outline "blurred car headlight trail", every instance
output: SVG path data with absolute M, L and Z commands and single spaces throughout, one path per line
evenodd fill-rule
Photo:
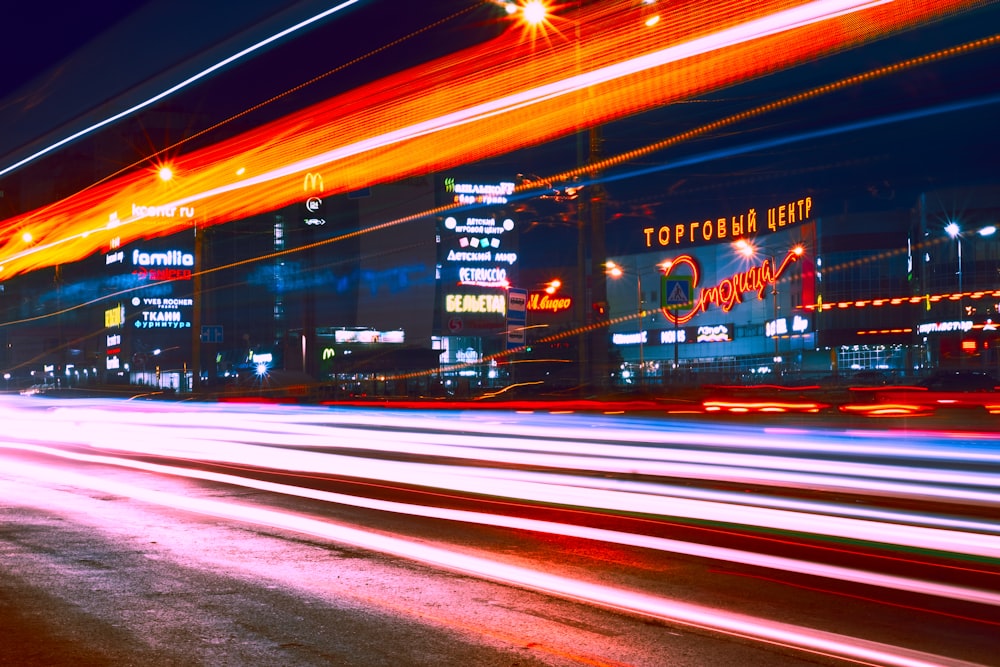
M 374 499 L 230 475 L 111 457 L 71 453 L 40 446 L 22 445 L 20 449 L 79 461 L 119 466 L 145 471 L 214 482 L 356 507 L 416 516 L 561 535 L 737 563 L 857 583 L 1000 607 L 1000 593 L 871 572 L 850 568 L 652 536 L 475 511 L 457 510 Z
M 943 657 L 790 624 L 773 621 L 551 574 L 400 538 L 375 533 L 289 513 L 234 503 L 172 494 L 90 476 L 58 471 L 32 464 L 12 463 L 4 472 L 37 480 L 92 489 L 149 503 L 277 529 L 297 532 L 491 580 L 503 582 L 567 598 L 722 633 L 764 641 L 802 651 L 872 664 L 913 667 L 970 664 Z
M 391 451 L 375 432 L 322 427 L 315 445 L 321 443 L 333 451 L 304 450 L 296 439 L 253 429 L 250 420 L 233 420 L 234 412 L 220 413 L 218 423 L 202 419 L 198 428 L 164 426 L 161 417 L 154 418 L 155 428 L 141 427 L 142 412 L 129 413 L 130 422 L 116 426 L 116 443 L 109 442 L 104 425 L 121 414 L 68 410 L 54 414 L 43 424 L 7 419 L 7 437 L 35 441 L 42 439 L 140 455 L 171 456 L 197 461 L 291 472 L 353 478 L 549 504 L 779 530 L 989 558 L 1000 558 L 1000 524 L 985 520 L 972 521 L 940 515 L 926 521 L 916 514 L 865 508 L 858 512 L 845 503 L 814 503 L 750 496 L 735 503 L 733 494 L 702 489 L 692 493 L 651 480 L 656 477 L 689 477 L 757 484 L 763 479 L 804 488 L 826 488 L 895 496 L 940 499 L 995 506 L 1000 500 L 996 474 L 919 467 L 913 472 L 904 467 L 809 459 L 810 450 L 804 447 L 802 459 L 652 447 L 631 447 L 636 459 L 610 459 L 596 442 L 575 442 L 566 436 L 546 441 L 543 430 L 530 440 L 498 440 L 491 435 L 464 435 L 473 449 L 465 454 L 459 441 L 446 448 L 424 442 L 425 434 L 393 432 L 393 442 L 408 444 L 400 450 L 420 458 L 416 461 L 375 459 L 344 454 L 340 442 L 349 450 L 355 442 L 372 439 L 363 449 Z M 602 479 L 571 472 L 643 473 L 650 480 Z M 578 457 L 544 452 L 547 447 L 574 447 L 586 454 Z M 475 465 L 438 464 L 435 457 L 467 458 Z M 658 461 L 652 457 L 692 459 L 701 456 L 708 462 L 699 464 Z M 880 477 L 900 476 L 905 482 L 883 482 Z M 236 423 L 245 426 L 224 432 L 221 425 Z M 386 427 L 383 417 L 373 416 L 373 423 Z M 621 456 L 621 447 L 612 445 L 610 451 Z M 799 464 L 805 468 L 804 474 L 791 470 Z M 476 446 L 481 439 L 492 445 L 486 448 Z M 501 469 L 490 468 L 487 463 L 503 463 Z M 662 429 L 649 435 L 654 443 Z M 517 449 L 497 449 L 499 443 Z
M 169 437 L 160 439 L 165 453 L 180 454 L 179 446 L 187 433 L 196 440 L 210 441 L 215 433 L 222 440 L 310 448 L 335 447 L 339 450 L 349 449 L 464 458 L 489 461 L 606 472 L 658 475 L 668 474 L 697 475 L 699 470 L 722 469 L 731 470 L 744 469 L 744 475 L 757 468 L 764 477 L 771 471 L 791 471 L 843 477 L 856 484 L 862 479 L 916 482 L 996 490 L 997 475 L 972 471 L 850 462 L 814 457 L 821 449 L 814 446 L 811 437 L 808 445 L 802 446 L 801 434 L 773 432 L 760 440 L 773 449 L 784 449 L 810 454 L 810 459 L 759 454 L 640 447 L 614 443 L 623 439 L 621 432 L 605 433 L 609 441 L 602 440 L 591 430 L 560 429 L 557 439 L 543 430 L 520 431 L 518 439 L 481 432 L 473 441 L 466 433 L 407 433 L 405 438 L 368 428 L 323 424 L 318 427 L 284 424 L 270 436 L 253 421 L 242 421 L 234 426 L 229 418 L 221 417 L 215 420 L 200 420 L 201 426 L 196 429 L 173 426 Z M 971 451 L 966 457 L 976 461 L 1000 463 L 1000 453 L 985 452 L 976 457 Z M 683 434 L 680 439 L 686 444 L 709 444 L 697 434 Z M 94 424 L 104 424 L 112 415 L 98 411 L 93 417 Z M 197 443 L 192 451 L 205 452 L 207 443 Z M 651 434 L 646 431 L 638 442 L 649 444 Z M 924 452 L 927 458 L 940 457 L 945 453 L 938 449 L 934 455 Z M 997 496 L 987 495 L 985 499 L 993 503 Z M 82 414 L 74 411 L 73 420 L 79 420 Z M 811 483 L 819 481 L 814 478 L 805 478 Z
M 241 419 L 236 427 L 231 419 L 221 415 L 213 420 L 191 418 L 183 422 L 201 424 L 196 428 L 173 426 L 167 431 L 133 431 L 128 423 L 118 426 L 120 443 L 141 442 L 141 447 L 107 443 L 103 425 L 112 418 L 122 421 L 121 414 L 90 413 L 91 428 L 79 421 L 89 413 L 72 413 L 74 421 L 73 429 L 58 429 L 49 436 L 53 440 L 90 443 L 95 447 L 296 471 L 326 472 L 330 474 L 387 475 L 390 470 L 366 463 L 365 452 L 392 452 L 424 457 L 443 457 L 544 469 L 536 472 L 435 467 L 426 467 L 382 479 L 397 482 L 408 474 L 454 474 L 461 477 L 482 476 L 500 484 L 506 479 L 542 482 L 562 487 L 583 487 L 730 502 L 732 494 L 627 480 L 556 476 L 558 470 L 710 480 L 818 490 L 850 490 L 855 493 L 994 505 L 1000 502 L 997 474 L 923 466 L 915 468 L 843 461 L 832 458 L 800 458 L 660 447 L 640 447 L 607 443 L 591 438 L 579 441 L 572 438 L 592 435 L 561 428 L 558 440 L 545 431 L 522 431 L 519 439 L 442 433 L 392 433 L 331 425 L 312 426 L 286 424 L 287 433 L 261 431 L 253 421 Z M 986 530 L 986 525 L 955 521 L 947 518 L 875 512 L 849 505 L 810 505 L 796 501 L 755 497 L 754 504 L 803 511 L 822 509 L 828 514 L 895 520 L 963 529 Z M 813 446 L 801 447 L 801 434 L 789 434 L 801 453 L 814 457 Z M 772 434 L 767 445 L 783 449 L 785 438 Z M 336 457 L 319 452 L 316 448 L 336 448 Z M 38 425 L 25 424 L 25 432 L 34 432 Z M 687 438 L 695 445 L 699 443 L 696 433 Z M 646 435 L 653 441 L 660 437 L 660 432 Z M 14 429 L 17 422 L 12 419 L 7 428 Z M 281 446 L 282 450 L 269 449 L 266 445 Z M 354 449 L 359 457 L 345 456 Z M 426 477 L 426 484 L 438 483 Z

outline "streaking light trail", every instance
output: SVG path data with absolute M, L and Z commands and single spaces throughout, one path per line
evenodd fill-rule
M 996 606 L 1000 606 L 1000 594 L 964 587 L 938 584 L 897 576 L 880 574 L 853 569 L 720 547 L 716 547 L 644 535 L 481 512 L 473 512 L 386 501 L 262 481 L 235 476 L 147 463 L 114 457 L 68 453 L 40 446 L 24 445 L 16 448 L 84 462 L 107 464 L 172 475 L 205 480 L 345 505 L 409 515 L 582 538 L 750 565 L 866 584 L 874 586 Z
M 139 103 L 70 135 L 16 162 L 0 169 L 0 176 L 7 174 L 37 159 L 70 143 L 164 99 L 221 69 L 281 39 L 344 9 L 361 0 L 346 0 L 337 5 L 287 28 L 236 53 L 193 75 L 173 86 Z
M 521 45 L 513 30 L 493 41 L 366 86 L 212 148 L 176 160 L 174 181 L 157 185 L 144 172 L 126 176 L 49 207 L 9 220 L 0 252 L 3 278 L 39 267 L 79 259 L 105 247 L 115 236 L 125 243 L 145 236 L 170 234 L 190 227 L 191 220 L 133 216 L 132 204 L 194 208 L 199 226 L 221 223 L 289 205 L 301 199 L 303 175 L 308 171 L 322 171 L 326 194 L 335 194 L 502 154 L 601 123 L 764 74 L 965 8 L 973 3 L 956 0 L 875 2 L 819 1 L 795 5 L 775 0 L 737 8 L 705 0 L 684 5 L 651 28 L 626 20 L 630 15 L 615 3 L 595 3 L 566 18 L 580 25 L 580 40 L 551 40 L 542 47 Z M 12 231 L 31 229 L 35 244 L 26 247 Z
M 885 665 L 969 664 L 947 657 L 676 600 L 505 562 L 502 558 L 281 511 L 243 499 L 235 502 L 170 493 L 99 476 L 96 470 L 74 472 L 16 459 L 15 453 L 126 468 L 385 512 L 604 542 L 815 577 L 993 610 L 1000 606 L 1000 524 L 995 520 L 1000 463 L 996 433 L 908 433 L 905 439 L 881 432 L 730 428 L 652 420 L 438 413 L 156 404 L 15 398 L 0 403 L 5 429 L 0 448 L 3 477 L 87 488 L 168 507 L 301 533 L 607 607 L 865 663 Z M 799 558 L 658 535 L 655 526 L 678 527 L 677 518 L 688 517 L 718 533 L 763 529 L 761 536 L 778 533 L 827 538 Z M 529 507 L 564 508 L 564 518 L 615 514 L 642 519 L 622 522 L 623 531 L 520 516 L 525 500 Z M 370 498 L 364 491 L 387 484 L 420 489 L 420 503 Z M 826 500 L 799 499 L 787 492 L 797 474 L 814 494 L 826 484 L 835 491 Z M 367 481 L 348 493 L 322 489 L 321 480 L 346 479 Z M 713 488 L 719 481 L 774 491 L 750 493 Z M 463 497 L 479 499 L 472 510 L 448 507 L 448 502 Z M 995 631 L 991 610 L 969 619 Z M 830 562 L 839 555 L 864 560 L 865 567 Z M 898 510 L 899 500 L 921 504 L 925 512 Z M 919 563 L 921 575 L 907 576 L 899 567 Z M 270 481 L 253 472 L 277 472 L 282 481 Z M 789 477 L 767 481 L 777 471 Z M 895 480 L 911 489 L 892 488 Z
M 227 519 L 292 531 L 420 562 L 445 569 L 607 607 L 691 626 L 772 643 L 812 653 L 860 661 L 869 664 L 915 667 L 972 664 L 934 655 L 789 624 L 766 620 L 604 585 L 590 583 L 417 542 L 284 512 L 228 502 L 186 497 L 84 475 L 60 473 L 53 475 L 45 468 L 15 463 L 9 473 L 97 490 L 146 502 Z

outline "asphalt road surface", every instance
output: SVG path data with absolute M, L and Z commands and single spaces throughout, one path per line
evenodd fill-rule
M 603 665 L 996 664 L 1000 639 L 995 492 L 996 447 L 991 435 L 887 434 L 883 436 L 797 432 L 796 438 L 814 443 L 809 452 L 785 452 L 781 433 L 687 426 L 618 417 L 428 414 L 279 408 L 185 406 L 22 399 L 2 404 L 6 433 L 0 453 L 0 665 Z M 814 525 L 812 530 L 787 523 L 797 516 Z M 809 476 L 794 481 L 795 460 Z M 698 514 L 711 505 L 723 515 Z M 875 534 L 851 533 L 861 525 Z
M 623 615 L 472 577 L 282 531 L 192 515 L 86 489 L 43 487 L 5 480 L 0 549 L 3 575 L 0 587 L 0 665 L 520 665 L 814 665 L 812 660 L 744 642 L 729 640 L 635 616 Z M 194 487 L 174 490 L 219 499 L 269 501 L 264 495 L 224 489 Z

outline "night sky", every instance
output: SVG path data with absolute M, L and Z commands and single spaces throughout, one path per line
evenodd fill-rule
M 53 0 L 49 2 L 27 2 L 7 3 L 3 10 L 3 26 L 0 41 L 0 98 L 4 98 L 57 65 L 92 40 L 99 39 L 102 34 L 140 9 L 147 0 L 103 0 L 99 2 L 82 2 L 66 0 Z
M 212 2 L 197 0 L 147 0 L 143 2 L 58 3 L 16 9 L 18 30 L 4 26 L 15 38 L 0 42 L 7 73 L 0 87 L 0 169 L 60 139 L 137 104 L 272 35 L 338 5 L 327 0 Z M 482 40 L 497 30 L 504 12 L 492 4 L 465 0 L 438 0 L 428 4 L 398 3 L 387 0 L 362 0 L 229 65 L 159 103 L 159 107 L 195 117 L 201 129 L 268 102 L 241 122 L 231 123 L 208 139 L 216 141 L 374 79 Z M 136 131 L 119 122 L 114 127 L 125 133 Z M 331 72 L 355 60 L 359 61 L 341 71 Z M 291 89 L 295 93 L 270 102 Z

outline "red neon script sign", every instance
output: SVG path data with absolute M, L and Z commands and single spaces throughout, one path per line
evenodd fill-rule
M 767 287 L 774 285 L 790 264 L 796 261 L 801 253 L 793 249 L 789 251 L 779 265 L 775 266 L 775 261 L 769 258 L 743 272 L 728 277 L 713 287 L 701 288 L 695 305 L 687 314 L 679 315 L 667 308 L 661 309 L 669 321 L 677 325 L 684 324 L 691 320 L 697 313 L 705 311 L 712 305 L 719 307 L 725 312 L 729 312 L 736 304 L 742 303 L 744 293 L 756 292 L 758 299 L 763 300 Z M 690 269 L 693 287 L 698 287 L 699 271 L 693 258 L 689 255 L 683 255 L 673 260 L 663 275 L 668 276 L 680 267 L 685 266 Z

